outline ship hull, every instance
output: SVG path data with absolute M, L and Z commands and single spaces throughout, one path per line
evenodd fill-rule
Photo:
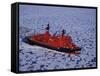
M 31 40 L 30 37 L 25 37 L 23 40 L 24 42 L 30 44 L 31 45 L 35 45 L 46 48 L 54 50 L 60 52 L 68 53 L 73 54 L 80 54 L 80 52 L 81 48 L 76 49 L 64 48 L 58 48 L 50 46 L 44 43 L 39 42 L 34 40 Z

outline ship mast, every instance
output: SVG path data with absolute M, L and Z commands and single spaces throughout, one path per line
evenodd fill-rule
M 63 37 L 66 31 L 63 29 L 62 31 L 62 35 Z
M 48 32 L 50 28 L 49 24 L 48 23 L 46 29 Z

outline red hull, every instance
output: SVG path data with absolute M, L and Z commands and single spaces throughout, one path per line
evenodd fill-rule
M 53 35 L 52 36 L 49 32 L 49 23 L 47 29 L 46 27 L 46 32 L 43 34 L 36 34 L 30 37 L 26 37 L 25 40 L 25 42 L 30 43 L 28 44 L 35 45 L 33 44 L 40 46 L 55 50 L 60 51 L 58 52 L 62 52 L 74 54 L 76 53 L 77 54 L 81 53 L 79 51 L 82 49 L 80 48 L 74 43 L 73 42 L 70 36 L 65 36 L 64 33 L 65 35 L 65 30 L 62 30 L 62 34 L 57 36 Z

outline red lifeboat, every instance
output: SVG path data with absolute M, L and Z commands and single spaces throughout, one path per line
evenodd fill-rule
M 53 35 L 52 36 L 49 32 L 49 25 L 48 23 L 46 30 L 47 31 L 43 34 L 37 34 L 30 37 L 26 37 L 24 41 L 29 44 L 32 45 L 36 45 L 47 48 L 61 52 L 73 54 L 80 54 L 80 51 L 82 49 L 75 44 L 73 42 L 71 38 L 71 36 L 65 36 L 65 30 L 62 30 L 62 34 L 57 36 Z

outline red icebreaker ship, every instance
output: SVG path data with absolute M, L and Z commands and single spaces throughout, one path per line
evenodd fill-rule
M 80 54 L 80 52 L 81 48 L 77 46 L 77 45 L 73 43 L 71 37 L 69 36 L 65 36 L 65 30 L 62 30 L 62 34 L 57 36 L 53 35 L 52 36 L 49 32 L 49 23 L 46 28 L 46 32 L 43 34 L 36 34 L 32 36 L 28 37 L 26 37 L 24 38 L 24 42 L 25 42 L 31 45 L 35 45 L 43 47 L 57 51 L 71 54 Z

